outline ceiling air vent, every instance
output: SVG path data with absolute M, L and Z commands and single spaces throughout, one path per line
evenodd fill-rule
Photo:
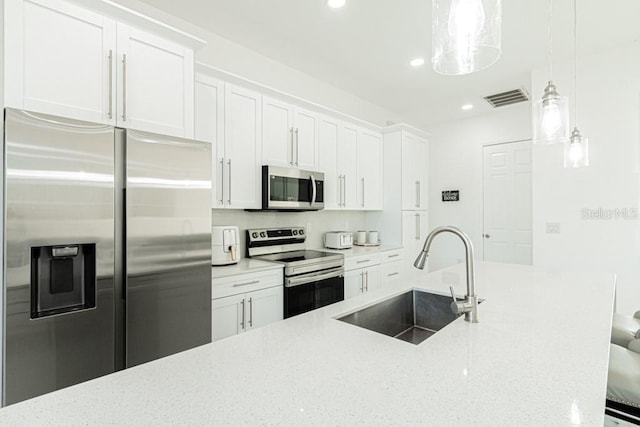
M 484 97 L 485 100 L 495 108 L 522 102 L 529 100 L 527 93 L 522 89 L 516 89 L 496 94 Z

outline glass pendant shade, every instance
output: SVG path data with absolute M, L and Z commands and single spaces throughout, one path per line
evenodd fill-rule
M 459 75 L 468 74 L 488 67 L 496 62 L 501 56 L 501 0 L 433 0 L 432 17 L 433 21 L 432 30 L 433 49 L 432 60 L 433 68 L 437 73 L 449 75 Z
M 567 97 L 561 96 L 557 93 L 555 85 L 550 80 L 542 98 L 534 103 L 533 111 L 534 119 L 533 125 L 534 139 L 534 143 L 541 144 L 551 144 L 568 141 L 569 139 L 569 105 Z
M 578 129 L 575 128 L 572 133 L 570 139 L 564 143 L 564 168 L 574 168 L 585 167 L 589 165 L 589 161 L 588 138 L 582 137 Z

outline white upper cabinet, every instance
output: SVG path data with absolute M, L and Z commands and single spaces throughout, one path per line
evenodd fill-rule
M 6 0 L 5 4 L 6 106 L 107 124 L 115 124 L 115 84 L 116 22 L 70 3 L 54 0 Z
M 94 122 L 120 126 L 187 138 L 193 137 L 194 67 L 192 49 L 116 21 L 100 14 L 62 0 L 5 0 L 5 30 L 6 104 L 12 107 Z
M 194 78 L 194 63 L 192 50 L 124 24 L 117 24 L 118 46 L 118 111 L 117 122 L 119 126 L 144 130 L 169 135 L 193 138 Z
M 318 138 L 318 114 L 309 111 L 276 99 L 264 96 L 262 104 L 263 121 L 262 138 L 262 162 L 266 165 L 288 167 L 295 167 L 307 170 L 316 170 L 318 166 L 317 142 Z
M 428 210 L 428 144 L 426 140 L 417 137 L 406 132 L 402 132 L 402 140 L 401 144 L 402 154 L 402 209 L 407 210 Z
M 261 177 L 260 155 L 262 118 L 261 97 L 259 93 L 230 84 L 225 84 L 224 138 L 223 175 L 223 202 L 226 207 L 237 209 L 259 209 L 261 205 Z
M 358 163 L 357 161 L 358 183 L 358 201 L 360 208 L 367 210 L 383 210 L 382 186 L 383 182 L 382 177 L 383 166 L 382 159 L 382 138 L 380 133 L 367 130 L 360 130 L 358 136 L 357 149 Z
M 224 83 L 214 78 L 198 73 L 195 79 L 195 111 L 194 136 L 196 140 L 210 142 L 212 146 L 212 208 L 218 208 L 224 207 L 223 183 L 224 160 Z
M 340 197 L 339 207 L 343 209 L 348 209 L 353 210 L 359 208 L 358 199 L 358 177 L 357 173 L 358 159 L 358 130 L 356 127 L 346 123 L 342 123 L 339 131 L 338 152 L 337 163 L 339 179 Z
M 339 177 L 337 164 L 338 160 L 338 145 L 340 124 L 337 120 L 324 116 L 320 116 L 318 123 L 318 169 L 325 174 L 324 189 L 324 200 L 325 208 L 330 210 L 338 208 L 341 202 L 341 178 Z

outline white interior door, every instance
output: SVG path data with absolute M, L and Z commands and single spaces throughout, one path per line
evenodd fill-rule
M 526 141 L 488 146 L 483 148 L 484 188 L 484 231 L 483 235 L 484 261 L 490 261 L 523 264 L 532 264 L 532 197 L 531 180 L 532 172 L 531 141 Z

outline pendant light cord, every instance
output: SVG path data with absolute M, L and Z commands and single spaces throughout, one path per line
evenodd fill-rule
M 549 64 L 549 76 L 550 76 L 549 80 L 553 82 L 553 53 L 552 30 L 553 8 L 553 0 L 548 0 L 548 29 L 549 51 L 549 58 L 548 56 Z
M 574 0 L 574 35 L 573 33 L 574 39 L 574 124 L 577 129 L 578 110 L 577 107 L 578 102 L 577 101 L 577 0 Z

